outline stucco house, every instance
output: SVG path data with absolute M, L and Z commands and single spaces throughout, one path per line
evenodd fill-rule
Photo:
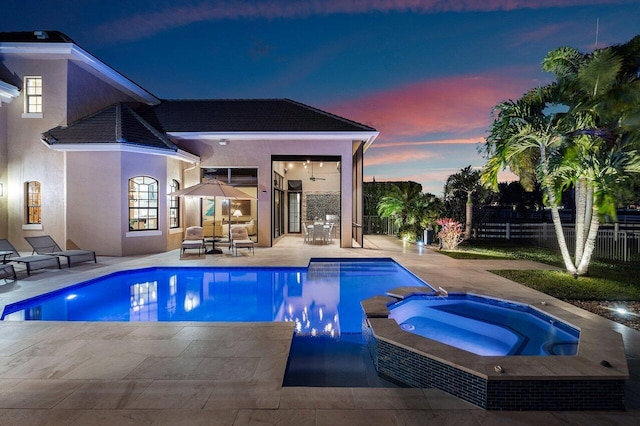
M 221 235 L 228 221 L 248 224 L 259 247 L 270 247 L 286 234 L 301 234 L 304 221 L 330 217 L 337 227 L 335 243 L 343 247 L 361 246 L 363 154 L 379 133 L 372 128 L 289 99 L 162 100 L 86 51 L 66 35 L 56 31 L 0 32 L 0 238 L 7 238 L 21 250 L 30 250 L 23 237 L 48 234 L 68 248 L 80 247 L 94 249 L 99 255 L 120 256 L 161 252 L 180 247 L 186 226 L 203 225 L 208 235 Z M 170 197 L 166 194 L 211 178 L 220 179 L 246 192 L 249 200 L 231 200 Z

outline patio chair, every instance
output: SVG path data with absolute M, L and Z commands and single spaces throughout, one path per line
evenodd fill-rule
M 327 240 L 326 235 L 325 229 L 325 225 L 323 224 L 314 224 L 313 229 L 313 239 L 314 245 L 317 237 L 320 240 L 321 244 L 325 244 Z
M 42 255 L 46 254 L 58 256 L 66 258 L 68 267 L 69 269 L 74 264 L 80 263 L 92 260 L 97 263 L 96 255 L 94 251 L 78 249 L 76 250 L 62 250 L 58 244 L 48 234 L 43 236 L 29 237 L 25 237 L 25 240 L 33 247 L 33 253 L 41 254 Z
M 242 226 L 232 226 L 231 229 L 231 245 L 230 249 L 235 249 L 236 257 L 238 248 L 244 248 L 251 249 L 253 255 L 255 255 L 254 246 L 255 242 L 249 238 L 246 227 Z
M 42 255 L 20 256 L 19 252 L 14 247 L 7 239 L 0 239 L 0 251 L 7 251 L 12 253 L 6 258 L 6 261 L 24 264 L 26 268 L 27 274 L 29 276 L 32 270 L 45 268 L 55 266 L 59 269 L 61 268 L 60 260 L 57 256 L 51 255 Z
M 181 245 L 181 256 L 187 249 L 198 249 L 198 257 L 205 249 L 204 228 L 199 226 L 189 226 L 186 230 L 184 239 Z
M 313 226 L 309 226 L 305 223 L 303 223 L 303 226 L 302 226 L 304 234 L 304 239 L 303 244 L 306 243 L 310 243 L 312 238 L 313 228 Z

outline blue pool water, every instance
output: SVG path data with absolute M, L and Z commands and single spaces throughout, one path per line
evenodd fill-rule
M 446 297 L 430 296 L 413 296 L 391 306 L 389 317 L 395 319 L 403 330 L 480 355 L 489 356 L 524 355 L 576 355 L 579 337 L 579 331 L 564 323 L 528 306 L 512 302 L 466 294 L 450 294 Z
M 233 322 L 290 321 L 295 322 L 297 335 L 338 337 L 345 333 L 362 333 L 362 312 L 360 301 L 400 286 L 426 286 L 424 282 L 391 259 L 313 259 L 307 267 L 157 267 L 119 272 L 34 298 L 9 305 L 4 310 L 2 320 L 102 321 L 229 321 Z

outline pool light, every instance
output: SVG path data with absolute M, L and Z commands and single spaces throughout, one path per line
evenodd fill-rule
M 78 296 L 75 294 L 69 294 L 66 298 L 66 300 L 72 300 L 76 298 Z

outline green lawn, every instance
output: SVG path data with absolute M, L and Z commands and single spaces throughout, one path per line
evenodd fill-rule
M 514 281 L 528 286 L 557 298 L 579 300 L 640 300 L 640 266 L 637 262 L 631 263 L 605 262 L 594 260 L 590 263 L 589 276 L 581 277 L 577 279 L 563 272 L 535 270 L 528 271 L 516 270 L 501 270 L 492 272 Z M 548 250 L 530 246 L 517 245 L 511 242 L 501 241 L 476 241 L 460 246 L 460 251 L 440 252 L 456 259 L 509 259 L 530 260 L 563 267 L 563 263 L 559 254 Z

